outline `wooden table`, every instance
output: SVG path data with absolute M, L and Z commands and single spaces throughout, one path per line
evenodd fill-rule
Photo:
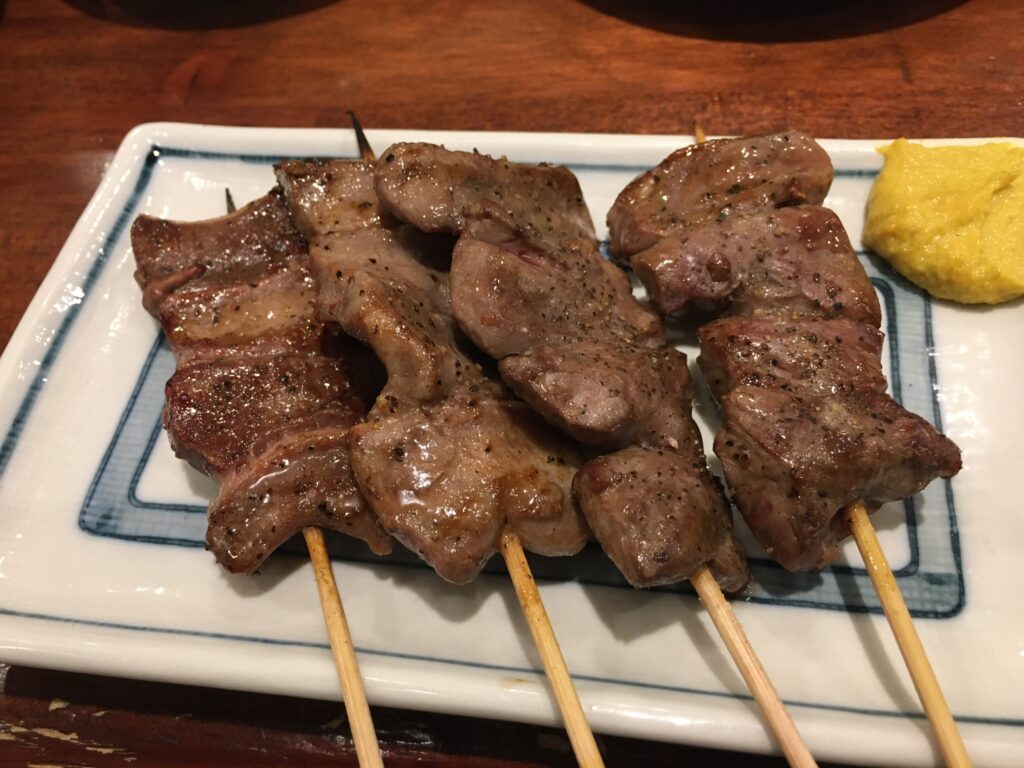
M 126 0 L 0 0 L 0 147 L 0 282 L 0 346 L 5 346 L 20 316 L 94 189 L 122 136 L 137 123 L 159 120 L 273 126 L 340 126 L 346 109 L 354 108 L 371 127 L 659 133 L 689 133 L 694 117 L 711 133 L 751 133 L 796 126 L 823 137 L 1022 135 L 1024 126 L 1024 6 L 1017 0 L 745 3 L 720 0 L 693 11 L 686 2 L 534 0 L 507 4 L 449 0 L 432 4 L 393 0 L 254 0 L 233 3 Z M 338 704 L 310 702 L 0 666 L 0 766 L 34 764 L 77 766 L 144 765 L 355 765 Z M 497 766 L 572 765 L 566 738 L 555 730 L 382 709 L 375 717 L 392 765 Z M 602 739 L 610 765 L 770 765 L 776 760 L 610 738 Z

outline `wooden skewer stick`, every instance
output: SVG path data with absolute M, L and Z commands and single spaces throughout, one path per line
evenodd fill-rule
M 360 768 L 383 768 L 383 763 L 360 673 L 354 647 L 322 533 L 319 528 L 305 527 L 303 533 L 313 566 L 324 618 L 341 687 L 347 715 Z M 230 189 L 225 188 L 225 199 L 228 213 L 233 213 L 237 209 Z
M 365 160 L 372 160 L 376 159 L 375 153 L 368 141 L 362 126 L 354 111 L 349 109 L 347 112 L 351 120 L 361 158 Z
M 947 765 L 959 768 L 972 765 L 965 746 L 912 620 L 902 595 L 863 503 L 859 501 L 847 506 L 845 513 L 855 540 L 913 682 Z
M 797 729 L 778 693 L 759 660 L 719 585 L 707 567 L 702 567 L 690 579 L 735 663 L 778 742 L 789 764 L 795 768 L 811 768 L 817 765 Z
M 383 763 L 352 640 L 322 532 L 319 528 L 305 527 L 303 533 L 313 565 L 322 609 L 334 660 L 342 690 L 347 717 L 351 730 L 360 768 L 383 768 Z
M 503 534 L 501 544 L 502 552 L 506 565 L 557 702 L 576 757 L 580 766 L 604 766 L 603 761 L 569 673 L 557 639 L 542 601 L 519 538 L 512 530 L 506 530 Z
M 513 531 L 507 530 L 503 534 L 501 544 L 504 559 L 552 688 L 579 765 L 585 768 L 603 768 L 604 764 L 565 662 L 518 536 Z M 365 160 L 374 160 L 376 156 L 354 111 L 349 112 L 361 157 Z
M 731 607 L 706 565 L 696 572 L 690 579 L 743 678 L 760 708 L 770 729 L 776 738 L 789 764 L 795 768 L 810 768 L 817 765 L 784 704 L 753 649 Z M 707 137 L 699 123 L 694 121 L 693 127 L 696 143 L 703 143 Z

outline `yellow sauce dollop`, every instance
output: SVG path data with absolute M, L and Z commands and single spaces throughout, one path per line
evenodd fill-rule
M 896 270 L 936 297 L 967 303 L 998 303 L 1024 296 L 1024 148 L 1006 143 L 991 143 L 974 146 L 926 147 L 901 139 L 879 150 L 886 158 L 869 196 L 863 243 L 891 263 Z

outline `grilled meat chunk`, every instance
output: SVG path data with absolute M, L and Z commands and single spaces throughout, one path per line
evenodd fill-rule
M 373 162 L 332 160 L 281 163 L 276 171 L 298 223 L 310 240 L 310 258 L 320 286 L 316 312 L 322 320 L 338 322 L 347 333 L 371 347 L 388 371 L 388 381 L 370 414 L 393 414 L 405 405 L 439 401 L 456 391 L 500 397 L 503 389 L 483 372 L 453 324 L 448 276 L 444 270 L 450 260 L 451 239 L 431 238 L 381 212 L 373 187 Z
M 317 355 L 242 356 L 192 364 L 178 369 L 166 385 L 166 404 L 163 421 L 177 455 L 208 475 L 219 476 L 237 469 L 251 457 L 254 445 L 268 433 L 299 419 L 325 411 L 342 415 L 348 419 L 354 413 L 361 417 L 364 406 L 354 389 L 344 361 Z
M 569 483 L 579 462 L 574 449 L 521 404 L 508 399 L 507 390 L 470 357 L 470 348 L 453 320 L 446 263 L 451 259 L 451 237 L 427 235 L 380 212 L 372 187 L 373 163 L 338 161 L 281 164 L 277 172 L 300 226 L 309 237 L 314 270 L 321 280 L 320 317 L 337 320 L 348 333 L 372 347 L 388 371 L 388 381 L 366 423 L 353 429 L 350 439 L 354 477 L 388 530 L 449 580 L 460 584 L 472 579 L 498 548 L 502 529 L 511 525 L 529 550 L 554 556 L 579 552 L 590 533 L 574 504 Z M 358 206 L 340 197 L 354 193 Z
M 496 360 L 505 382 L 550 422 L 572 436 L 608 452 L 636 443 L 686 456 L 665 483 L 696 504 L 688 514 L 707 518 L 706 530 L 728 530 L 727 512 L 713 487 L 697 494 L 693 489 L 711 483 L 698 448 L 698 462 L 689 458 L 697 431 L 690 415 L 685 356 L 666 347 L 660 321 L 633 298 L 627 276 L 600 256 L 581 198 L 569 196 L 578 187 L 567 169 L 523 165 L 434 146 L 398 144 L 386 150 L 377 173 L 377 189 L 386 208 L 396 216 L 426 230 L 459 234 L 451 267 L 452 303 L 456 320 L 469 337 Z M 660 570 L 646 560 L 659 554 L 636 547 L 647 535 L 644 519 L 625 507 L 625 495 L 580 480 L 575 487 L 578 501 L 589 505 L 587 514 L 602 546 L 620 560 L 637 559 L 623 571 L 639 587 L 687 577 L 716 553 L 684 517 L 663 518 L 662 529 L 674 526 L 675 550 Z M 729 583 L 745 582 L 745 563 L 741 563 Z M 594 466 L 594 477 L 602 476 L 603 463 Z
M 516 230 L 488 219 L 472 222 L 454 248 L 451 272 L 452 300 L 457 322 L 479 347 L 497 359 L 524 352 L 537 344 L 557 339 L 568 341 L 604 339 L 636 345 L 659 346 L 665 342 L 661 323 L 657 315 L 636 301 L 627 275 L 599 255 L 594 239 L 565 241 L 556 248 L 544 250 L 522 239 Z
M 336 413 L 336 423 L 318 427 L 311 423 L 308 429 L 285 428 L 280 438 L 252 457 L 236 471 L 226 475 L 216 498 L 210 506 L 207 548 L 216 553 L 223 564 L 233 572 L 250 573 L 258 569 L 267 555 L 304 527 L 313 526 L 340 532 L 363 540 L 375 554 L 391 553 L 391 539 L 372 513 L 360 493 L 352 473 L 347 446 L 349 427 L 362 419 L 362 413 Z M 313 421 L 324 421 L 322 412 Z
M 697 331 L 701 352 L 698 362 L 714 396 L 719 399 L 729 390 L 742 385 L 773 387 L 800 394 L 843 394 L 856 391 L 885 392 L 886 382 L 881 365 L 883 334 L 875 327 L 844 319 L 828 320 L 780 320 L 772 318 L 726 317 L 704 325 Z
M 535 346 L 522 354 L 504 358 L 499 365 L 503 378 L 519 395 L 551 423 L 582 442 L 611 450 L 635 443 L 667 447 L 674 450 L 698 438 L 690 412 L 690 379 L 685 355 L 668 346 L 653 348 L 611 342 L 567 341 Z
M 144 306 L 162 323 L 179 365 L 231 355 L 310 353 L 321 349 L 323 325 L 314 318 L 313 305 L 318 290 L 309 272 L 305 243 L 290 223 L 287 207 L 278 191 L 273 191 L 227 217 L 186 224 L 139 215 L 132 225 L 132 242 L 137 264 L 135 276 L 143 290 Z
M 306 245 L 297 234 L 279 190 L 272 190 L 269 194 L 226 216 L 190 225 L 143 215 L 137 216 L 132 227 L 132 244 L 137 266 L 134 277 L 143 289 L 143 305 L 153 314 L 171 292 L 183 290 L 188 292 L 236 286 L 259 280 L 279 270 L 294 267 L 305 259 Z
M 385 209 L 424 232 L 462 233 L 472 221 L 492 219 L 515 231 L 527 242 L 554 247 L 566 241 L 595 239 L 594 228 L 576 177 L 564 166 L 520 164 L 475 153 L 455 152 L 427 143 L 400 143 L 392 146 L 381 156 L 376 175 L 376 188 Z
M 176 453 L 221 482 L 220 493 L 210 508 L 207 546 L 228 570 L 254 572 L 275 547 L 309 524 L 331 528 L 362 538 L 376 552 L 391 551 L 387 534 L 354 489 L 343 439 L 351 425 L 360 420 L 375 389 L 365 353 L 349 340 L 340 340 L 314 316 L 317 289 L 309 270 L 306 243 L 293 225 L 279 189 L 231 214 L 214 220 L 186 223 L 139 216 L 132 226 L 132 241 L 146 308 L 159 318 L 177 358 L 178 368 L 167 384 L 164 422 Z
M 491 399 L 476 400 L 454 397 L 437 404 L 407 410 L 399 415 L 360 425 L 352 429 L 351 452 L 353 467 L 364 494 L 391 534 L 433 566 L 440 576 L 459 585 L 471 581 L 499 547 L 501 532 L 509 524 L 529 550 L 547 555 L 568 555 L 579 551 L 590 534 L 576 510 L 569 488 L 580 459 L 576 451 L 522 404 Z
M 654 245 L 671 233 L 769 208 L 806 203 L 821 204 L 833 179 L 833 169 L 827 153 L 810 137 L 800 132 L 791 131 L 773 135 L 709 141 L 680 149 L 632 182 L 620 193 L 608 214 L 612 256 L 624 261 Z
M 696 459 L 660 449 L 631 446 L 620 451 L 600 456 L 587 462 L 574 478 L 574 492 L 595 536 L 602 544 L 609 557 L 633 586 L 646 587 L 676 582 L 687 578 L 705 564 L 711 564 L 716 576 L 726 590 L 740 590 L 749 578 L 746 562 L 736 547 L 731 535 L 731 517 L 721 492 L 708 473 L 701 452 Z
M 877 296 L 836 214 L 820 206 L 797 206 L 776 210 L 770 209 L 673 233 L 633 258 L 633 266 L 659 311 L 665 314 L 680 314 L 693 311 L 753 315 L 770 315 L 788 319 L 800 317 L 843 317 L 878 326 L 881 318 Z
M 867 392 L 824 396 L 796 395 L 777 389 L 740 386 L 722 397 L 724 424 L 715 441 L 715 452 L 720 457 L 732 495 L 757 538 L 773 558 L 790 571 L 822 568 L 836 557 L 839 542 L 851 533 L 840 510 L 858 499 L 871 512 L 886 502 L 915 494 L 936 477 L 951 478 L 961 467 L 960 452 L 953 443 L 921 418 L 905 410 L 886 394 Z

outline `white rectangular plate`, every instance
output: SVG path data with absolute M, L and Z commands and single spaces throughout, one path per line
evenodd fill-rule
M 186 683 L 327 698 L 339 697 L 310 567 L 299 548 L 274 557 L 259 577 L 230 577 L 201 547 L 212 483 L 174 458 L 159 427 L 163 385 L 174 366 L 156 325 L 141 307 L 127 229 L 138 212 L 185 220 L 222 215 L 226 186 L 240 203 L 262 195 L 273 183 L 271 161 L 283 157 L 355 155 L 352 132 L 150 124 L 130 132 L 0 360 L 0 657 L 10 662 Z M 1024 602 L 1016 585 L 1024 525 L 1010 481 L 1018 468 L 1024 307 L 970 309 L 932 301 L 865 253 L 864 259 L 885 307 L 886 359 L 893 391 L 908 407 L 936 423 L 964 449 L 965 470 L 951 483 L 938 482 L 907 504 L 892 504 L 876 516 L 877 526 L 953 711 L 979 765 L 1015 765 L 1024 753 Z M 533 561 L 549 613 L 596 731 L 753 751 L 773 750 L 745 688 L 688 585 L 643 593 L 628 588 L 596 547 L 572 559 Z M 469 587 L 451 587 L 409 556 L 375 560 L 356 542 L 337 542 L 336 570 L 373 703 L 541 723 L 558 721 L 511 586 L 498 563 Z M 891 765 L 931 764 L 938 760 L 911 684 L 855 551 L 822 575 L 789 575 L 772 566 L 746 535 L 756 581 L 734 609 L 818 758 Z M 398 139 L 428 140 L 526 161 L 565 162 L 577 173 L 598 223 L 625 182 L 689 140 L 682 137 L 373 131 L 369 138 L 379 150 Z M 823 141 L 838 171 L 829 199 L 858 244 L 866 196 L 881 161 L 872 141 Z M 697 412 L 708 439 L 714 428 L 714 411 L 704 399 Z

